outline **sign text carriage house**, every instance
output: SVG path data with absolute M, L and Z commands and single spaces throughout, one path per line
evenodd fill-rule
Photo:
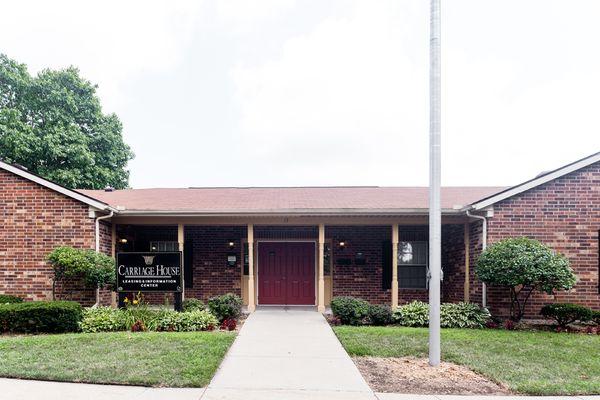
M 250 311 L 258 305 L 312 305 L 322 312 L 334 296 L 349 295 L 392 306 L 416 299 L 427 301 L 428 199 L 426 187 L 311 187 L 140 189 L 96 191 L 67 189 L 16 166 L 0 162 L 0 293 L 20 295 L 30 300 L 49 299 L 51 295 L 51 269 L 46 260 L 47 254 L 56 247 L 66 245 L 84 248 L 96 248 L 108 254 L 126 253 L 183 252 L 181 289 L 184 297 L 207 298 L 229 292 L 240 295 Z M 600 152 L 512 187 L 446 187 L 442 189 L 442 302 L 486 302 L 493 314 L 507 315 L 509 302 L 508 291 L 488 286 L 485 297 L 474 272 L 474 264 L 482 249 L 483 230 L 488 243 L 515 236 L 527 236 L 540 240 L 568 256 L 578 280 L 574 289 L 554 296 L 535 294 L 527 311 L 528 316 L 535 317 L 541 305 L 555 301 L 580 303 L 599 310 Z M 70 282 L 59 288 L 58 297 L 77 300 L 88 305 L 94 303 L 94 291 L 77 282 Z M 162 303 L 170 292 L 152 292 L 146 297 Z M 103 303 L 111 303 L 111 292 L 103 291 Z

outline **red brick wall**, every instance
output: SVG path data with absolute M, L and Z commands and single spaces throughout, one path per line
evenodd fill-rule
M 442 225 L 442 265 L 443 271 L 442 294 L 442 301 L 447 302 L 457 302 L 464 301 L 465 263 L 464 226 L 463 224 Z
M 52 298 L 52 269 L 46 261 L 47 255 L 57 246 L 71 246 L 79 248 L 94 248 L 95 234 L 93 218 L 89 218 L 87 205 L 6 171 L 0 169 L 0 293 L 18 295 L 30 300 L 46 300 Z M 59 297 L 80 301 L 85 304 L 93 303 L 94 289 L 84 289 L 80 286 L 74 287 L 67 285 L 68 293 L 59 287 Z
M 553 302 L 571 302 L 585 305 L 600 310 L 599 281 L 599 265 L 598 232 L 600 228 L 600 162 L 572 173 L 494 205 L 494 216 L 488 220 L 488 240 L 490 244 L 508 237 L 526 236 L 539 240 L 567 256 L 578 278 L 576 286 L 570 292 L 559 292 L 554 296 L 536 293 L 530 301 L 527 310 L 527 317 L 537 318 L 541 305 Z M 507 315 L 509 308 L 508 291 L 500 288 L 488 288 L 488 302 L 492 312 L 499 315 Z
M 245 226 L 185 226 L 185 241 L 193 240 L 193 261 L 194 275 L 193 288 L 186 288 L 186 298 L 193 297 L 205 300 L 211 297 L 231 292 L 241 296 L 241 259 L 242 239 L 247 238 L 247 230 Z M 230 252 L 237 255 L 238 264 L 234 267 L 227 266 L 227 256 Z M 232 239 L 235 243 L 234 249 L 230 251 L 228 243 Z
M 332 273 L 333 279 L 333 296 L 352 296 L 362 298 L 370 302 L 389 304 L 391 300 L 391 290 L 382 290 L 382 242 L 391 240 L 391 226 L 326 226 L 325 233 L 326 239 L 333 239 L 332 253 L 333 265 Z M 356 252 L 362 252 L 366 258 L 366 265 L 355 265 L 354 260 Z M 349 258 L 353 262 L 349 265 L 339 265 L 338 259 Z M 339 240 L 344 240 L 347 245 L 343 251 L 338 247 Z

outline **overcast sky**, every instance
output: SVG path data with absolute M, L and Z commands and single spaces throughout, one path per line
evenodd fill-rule
M 0 51 L 28 65 L 32 74 L 45 67 L 60 68 L 75 64 L 86 78 L 97 83 L 105 112 L 115 112 L 124 123 L 124 138 L 137 155 L 130 164 L 132 187 L 351 185 L 428 185 L 428 0 L 352 1 L 303 0 L 143 1 L 16 1 L 3 4 L 0 32 Z M 512 185 L 600 150 L 600 0 L 452 0 L 443 2 L 443 142 L 443 185 Z

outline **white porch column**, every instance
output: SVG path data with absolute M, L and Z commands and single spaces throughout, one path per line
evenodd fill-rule
M 248 224 L 247 229 L 248 256 L 248 311 L 251 312 L 255 311 L 255 294 L 254 271 L 254 252 L 253 248 L 254 242 L 254 237 L 253 224 Z
M 392 280 L 391 284 L 392 294 L 392 299 L 391 304 L 392 310 L 398 306 L 398 292 L 399 288 L 398 281 L 398 245 L 399 237 L 398 224 L 394 224 L 392 227 Z
M 180 223 L 178 225 L 178 247 L 180 252 L 181 250 L 182 254 L 182 263 L 183 269 L 184 271 L 186 267 L 183 260 L 184 260 L 183 254 L 184 248 L 184 225 Z M 185 298 L 185 284 L 184 280 L 185 274 L 186 273 L 182 272 L 181 279 L 182 290 L 181 295 L 182 302 Z M 191 266 L 186 266 L 189 267 Z
M 318 312 L 325 312 L 325 304 L 324 300 L 325 294 L 324 271 L 324 256 L 325 234 L 325 228 L 324 224 L 319 224 L 318 245 L 318 299 L 317 304 Z

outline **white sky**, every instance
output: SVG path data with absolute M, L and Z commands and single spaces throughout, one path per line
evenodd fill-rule
M 141 1 L 19 1 L 3 4 L 0 28 L 0 52 L 27 64 L 33 73 L 45 67 L 61 68 L 72 64 L 80 68 L 83 76 L 97 84 L 105 111 L 117 113 L 124 124 L 124 138 L 137 155 L 130 165 L 132 187 L 348 185 L 428 185 L 428 0 L 352 1 L 305 0 Z M 443 0 L 443 185 L 512 185 L 600 150 L 600 0 Z

